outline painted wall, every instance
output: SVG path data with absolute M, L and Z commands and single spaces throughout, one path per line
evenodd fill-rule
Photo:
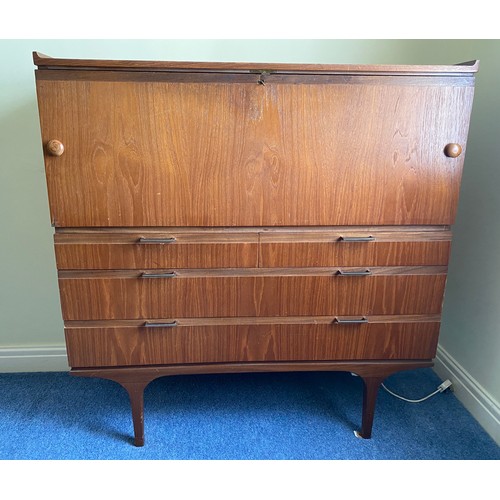
M 0 71 L 0 212 L 1 216 L 0 269 L 0 347 L 57 346 L 64 342 L 58 298 L 56 275 L 40 141 L 31 51 L 35 50 L 58 57 L 187 60 L 334 63 L 397 63 L 448 64 L 474 59 L 482 60 L 478 76 L 475 101 L 444 309 L 441 344 L 496 400 L 500 400 L 500 373 L 498 369 L 500 348 L 500 194 L 499 136 L 500 101 L 497 96 L 500 85 L 500 40 L 438 40 L 154 40 L 0 40 Z

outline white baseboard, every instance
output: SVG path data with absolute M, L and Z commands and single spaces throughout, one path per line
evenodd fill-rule
M 15 372 L 36 372 L 65 371 L 69 370 L 66 350 L 65 346 L 55 346 L 53 347 L 37 347 L 15 348 L 0 348 L 0 373 Z
M 434 369 L 435 371 L 443 380 L 450 379 L 453 385 L 455 395 L 491 437 L 500 445 L 500 404 L 442 347 L 438 346 Z

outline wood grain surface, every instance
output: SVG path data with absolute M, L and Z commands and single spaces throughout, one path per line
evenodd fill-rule
M 452 234 L 448 231 L 423 231 L 419 232 L 403 231 L 372 231 L 365 229 L 342 231 L 289 232 L 283 231 L 267 232 L 263 229 L 255 228 L 255 232 L 210 232 L 202 230 L 182 233 L 174 228 L 164 233 L 152 230 L 125 233 L 75 231 L 71 233 L 56 233 L 55 238 L 55 250 L 58 269 L 89 269 L 194 268 L 273 267 L 384 266 L 447 265 Z M 368 237 L 374 241 L 343 242 L 344 237 Z M 173 239 L 172 243 L 153 243 L 165 238 Z M 149 244 L 143 244 L 139 241 L 144 237 L 148 238 Z
M 232 72 L 265 71 L 297 72 L 370 73 L 389 73 L 393 74 L 404 73 L 415 74 L 422 73 L 426 74 L 473 73 L 478 71 L 479 61 L 472 61 L 451 65 L 390 65 L 316 64 L 272 63 L 224 62 L 165 61 L 110 60 L 56 58 L 34 51 L 33 56 L 34 64 L 39 67 L 64 68 L 83 68 L 104 69 L 109 68 L 116 69 L 153 70 L 157 71 L 166 70 L 179 70 L 187 72 L 193 72 L 197 70 L 206 71 L 228 71 Z
M 261 243 L 259 247 L 260 254 L 259 259 L 260 267 L 302 267 L 311 266 L 315 267 L 328 266 L 399 266 L 432 265 L 447 265 L 450 251 L 450 241 L 439 241 L 399 242 L 307 242 L 281 243 Z
M 246 325 L 301 324 L 305 325 L 314 324 L 331 324 L 336 318 L 349 319 L 354 319 L 354 316 L 294 316 L 278 317 L 274 316 L 270 317 L 261 316 L 259 317 L 226 317 L 210 318 L 206 317 L 194 318 L 159 318 L 153 321 L 164 323 L 171 323 L 175 322 L 178 326 L 213 326 Z M 86 320 L 82 321 L 74 320 L 65 321 L 64 323 L 66 328 L 98 328 L 121 327 L 141 327 L 145 325 L 145 319 L 137 319 L 133 320 Z M 371 323 L 401 323 L 424 322 L 440 322 L 440 314 L 401 315 L 368 315 L 364 317 Z
M 316 371 L 343 371 L 355 373 L 365 377 L 388 376 L 399 371 L 433 367 L 433 360 L 364 361 L 327 361 L 283 362 L 259 362 L 192 364 L 180 365 L 148 365 L 129 367 L 92 368 L 79 367 L 71 370 L 71 375 L 93 378 L 97 377 L 127 380 L 131 383 L 141 381 L 147 382 L 159 377 L 175 375 L 192 374 L 268 372 L 278 372 L 295 371 L 299 372 Z
M 171 244 L 105 243 L 78 243 L 56 244 L 55 248 L 57 265 L 58 269 L 143 269 L 166 268 L 174 269 L 181 268 L 254 268 L 258 267 L 258 243 L 212 243 L 208 242 L 192 243 L 175 242 Z
M 43 143 L 56 138 L 65 144 L 65 153 L 60 157 L 45 156 L 52 222 L 56 226 L 228 226 L 450 224 L 454 222 L 474 87 L 405 85 L 291 84 L 197 83 L 56 81 L 38 80 L 37 85 Z M 457 158 L 448 158 L 442 149 L 450 142 L 461 144 L 464 153 Z
M 244 277 L 268 277 L 279 276 L 288 277 L 293 276 L 297 277 L 304 276 L 323 276 L 328 277 L 343 275 L 346 279 L 354 273 L 363 275 L 361 276 L 422 275 L 446 274 L 448 267 L 431 265 L 429 266 L 388 266 L 372 267 L 362 266 L 350 267 L 346 266 L 338 267 L 313 267 L 271 268 L 228 268 L 192 269 L 188 268 L 171 270 L 159 268 L 155 269 L 113 270 L 59 270 L 58 275 L 61 280 L 70 279 L 87 279 L 104 278 L 108 279 L 129 278 L 148 278 L 151 273 L 156 277 L 181 279 L 190 278 L 209 278 Z
M 432 314 L 441 312 L 442 301 L 446 274 L 425 275 L 398 275 L 349 277 L 335 276 L 275 276 L 154 278 L 150 279 L 138 278 L 65 278 L 59 280 L 62 310 L 64 320 L 83 320 L 153 318 L 250 316 L 406 314 Z
M 247 325 L 180 327 L 150 330 L 141 327 L 89 328 L 69 328 L 65 329 L 70 367 L 121 366 L 150 364 L 191 363 L 247 362 L 256 361 L 355 360 L 429 359 L 434 357 L 436 351 L 439 323 L 407 323 L 348 325 Z
M 213 84 L 218 83 L 266 85 L 271 84 L 335 84 L 364 85 L 368 84 L 396 86 L 424 86 L 428 87 L 437 86 L 470 87 L 474 85 L 474 78 L 473 74 L 435 75 L 432 79 L 425 75 L 391 74 L 377 73 L 353 73 L 346 77 L 341 73 L 325 73 L 303 72 L 292 73 L 259 71 L 255 72 L 203 71 L 186 72 L 182 71 L 154 71 L 114 70 L 104 69 L 97 71 L 86 69 L 76 69 L 60 68 L 56 71 L 49 69 L 40 69 L 35 72 L 37 81 L 75 81 L 98 82 L 157 82 L 182 84 L 191 83 Z

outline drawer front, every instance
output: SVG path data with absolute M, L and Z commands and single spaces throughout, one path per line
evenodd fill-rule
M 362 266 L 403 266 L 448 265 L 451 241 L 451 232 L 443 230 L 429 231 L 389 231 L 360 228 L 356 230 L 351 229 L 319 232 L 315 231 L 293 232 L 279 231 L 260 234 L 260 255 L 259 260 L 261 267 L 297 267 Z
M 165 268 L 175 269 L 180 268 L 242 268 L 258 266 L 258 233 L 245 233 L 183 232 L 179 233 L 175 231 L 165 233 L 144 231 L 139 233 L 115 233 L 92 234 L 85 233 L 55 234 L 55 250 L 58 269 L 142 269 Z
M 172 277 L 158 278 L 141 278 L 139 274 L 116 273 L 117 277 L 112 275 L 95 277 L 91 272 L 79 277 L 79 272 L 60 273 L 59 285 L 64 320 L 133 319 L 137 318 L 255 316 L 390 314 L 422 314 L 441 313 L 446 274 L 347 276 L 327 275 L 251 276 L 227 276 L 209 272 L 206 276 L 185 272 Z
M 414 323 L 386 323 L 354 325 L 318 324 L 219 325 L 215 326 L 179 326 L 170 328 L 120 327 L 76 328 L 66 328 L 65 332 L 70 366 L 77 367 L 202 363 L 269 361 L 384 360 L 399 359 L 430 359 L 435 356 L 439 329 L 439 322 L 418 322 Z
M 451 240 L 451 232 L 446 230 L 407 231 L 367 228 L 321 231 L 313 230 L 293 231 L 265 228 L 239 231 L 187 230 L 175 228 L 169 231 L 154 230 L 134 231 L 113 230 L 101 231 L 83 229 L 59 232 L 54 236 L 57 265 L 60 270 L 81 269 L 142 269 L 165 268 L 175 269 L 190 268 L 244 268 L 362 266 L 402 266 L 447 265 Z
M 45 71 L 37 75 L 37 91 L 51 215 L 55 227 L 247 226 L 452 224 L 455 217 L 473 95 L 472 79 L 413 77 L 411 81 L 396 77 L 349 77 L 349 85 L 343 76 L 313 77 L 297 86 L 296 76 L 281 75 L 277 81 L 270 80 L 264 85 L 237 82 L 193 83 L 186 74 L 182 83 L 164 81 L 168 76 L 128 73 L 129 81 L 106 81 L 108 74 L 96 72 L 85 81 L 71 80 L 71 73 Z M 49 156 L 46 145 L 53 139 L 63 142 L 65 152 L 60 156 Z M 443 152 L 448 143 L 460 143 L 463 153 L 454 159 Z

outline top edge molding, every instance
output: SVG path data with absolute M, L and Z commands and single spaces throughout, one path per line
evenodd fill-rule
M 33 62 L 40 69 L 104 70 L 125 71 L 194 72 L 223 73 L 258 73 L 262 72 L 280 74 L 359 74 L 384 75 L 388 74 L 409 75 L 460 75 L 477 73 L 479 66 L 479 61 L 475 60 L 452 65 L 368 65 L 346 64 L 306 64 L 284 63 L 211 62 L 173 61 L 116 60 L 53 58 L 38 52 L 33 52 Z

